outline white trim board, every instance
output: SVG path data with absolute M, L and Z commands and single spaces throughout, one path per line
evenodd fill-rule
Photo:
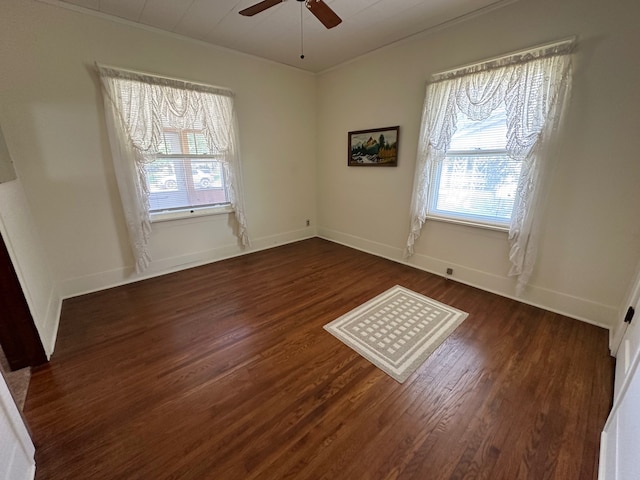
M 226 245 L 195 253 L 162 259 L 153 260 L 147 271 L 139 275 L 135 274 L 133 266 L 125 267 L 74 278 L 63 281 L 60 290 L 63 299 L 103 290 L 187 269 L 269 249 L 315 237 L 315 229 L 308 228 L 250 240 L 252 244 L 251 248 L 243 249 L 236 244 Z
M 528 298 L 521 298 L 509 293 L 514 287 L 512 279 L 495 275 L 419 254 L 413 256 L 412 262 L 402 261 L 402 249 L 331 230 L 319 228 L 317 232 L 307 228 L 282 234 L 254 239 L 252 248 L 243 250 L 236 245 L 228 245 L 193 254 L 157 260 L 153 262 L 149 270 L 143 275 L 133 275 L 133 267 L 126 267 L 70 279 L 62 283 L 60 289 L 62 298 L 69 298 L 143 280 L 280 246 L 316 237 L 323 239 L 440 276 L 447 266 L 456 269 L 456 277 L 450 279 L 473 287 L 607 329 L 611 335 L 610 319 L 616 319 L 617 308 L 535 286 L 528 286 Z M 49 357 L 53 351 L 56 335 L 52 335 L 51 343 L 45 346 Z M 61 304 L 59 301 L 55 318 L 55 332 L 60 316 Z
M 533 285 L 527 286 L 527 297 L 517 297 L 514 293 L 514 282 L 512 278 L 499 276 L 486 272 L 447 262 L 420 254 L 414 254 L 410 261 L 402 259 L 403 250 L 398 248 L 364 239 L 359 237 L 328 229 L 319 228 L 318 237 L 337 243 L 405 265 L 443 277 L 442 273 L 449 267 L 453 267 L 456 272 L 455 278 L 445 277 L 458 282 L 492 293 L 588 323 L 608 330 L 611 336 L 612 323 L 617 317 L 617 307 L 610 306 Z

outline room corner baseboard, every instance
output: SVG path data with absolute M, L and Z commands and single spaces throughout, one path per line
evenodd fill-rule
M 520 297 L 515 296 L 514 280 L 509 277 L 505 277 L 455 264 L 421 254 L 414 254 L 409 261 L 403 258 L 403 249 L 365 239 L 333 230 L 320 228 L 318 232 L 318 237 L 343 245 L 440 276 L 449 267 L 453 267 L 457 274 L 452 280 L 534 306 L 604 328 L 610 331 L 617 314 L 617 308 L 599 303 L 583 298 L 551 290 L 534 285 L 529 285 L 524 295 Z
M 582 298 L 531 285 L 523 297 L 515 297 L 513 279 L 478 270 L 471 269 L 462 265 L 456 265 L 425 255 L 415 254 L 409 262 L 402 258 L 403 250 L 399 248 L 336 231 L 321 228 L 317 230 L 303 229 L 254 239 L 252 247 L 244 250 L 236 245 L 227 245 L 192 254 L 156 260 L 144 275 L 134 275 L 132 266 L 69 279 L 61 283 L 59 292 L 53 288 L 45 320 L 43 324 L 42 339 L 46 354 L 50 358 L 54 350 L 63 299 L 106 289 L 154 277 L 268 249 L 311 238 L 317 237 L 440 276 L 447 267 L 454 267 L 456 274 L 455 281 L 547 310 L 607 329 L 611 332 L 612 322 L 616 319 L 617 309 Z
M 203 265 L 272 248 L 315 237 L 315 229 L 305 229 L 287 232 L 280 234 L 252 239 L 252 247 L 244 249 L 238 245 L 226 245 L 190 254 L 153 260 L 147 271 L 142 274 L 135 274 L 133 266 L 124 267 L 69 279 L 61 282 L 61 298 L 65 299 L 114 287 L 147 279 Z

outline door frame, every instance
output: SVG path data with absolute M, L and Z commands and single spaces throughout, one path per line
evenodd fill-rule
M 636 270 L 633 281 L 628 291 L 618 317 L 617 323 L 612 331 L 610 342 L 610 351 L 612 356 L 617 357 L 618 352 L 628 325 L 624 320 L 628 307 L 634 307 L 640 302 L 640 262 L 639 260 Z M 636 322 L 640 317 L 640 312 L 637 312 Z
M 12 259 L 4 239 L 0 231 L 0 343 L 11 369 L 16 370 L 21 368 L 40 365 L 47 362 L 47 357 L 41 339 L 21 285 Z

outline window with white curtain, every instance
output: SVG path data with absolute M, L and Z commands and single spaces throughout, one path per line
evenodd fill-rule
M 536 255 L 541 206 L 550 169 L 553 163 L 550 146 L 560 122 L 563 107 L 569 95 L 571 79 L 571 57 L 574 41 L 568 40 L 518 52 L 468 66 L 433 75 L 428 83 L 423 110 L 410 216 L 411 224 L 405 255 L 412 256 L 424 223 L 430 218 L 506 229 L 509 233 L 511 270 L 508 274 L 517 278 L 516 293 L 521 294 L 533 271 Z
M 191 214 L 196 209 L 229 205 L 223 165 L 216 154 L 211 152 L 201 128 L 194 124 L 190 129 L 177 129 L 166 126 L 163 130 L 163 141 L 160 152 L 155 156 L 155 160 L 144 165 L 149 195 L 149 205 L 152 220 L 166 213 L 180 213 Z
M 242 195 L 242 173 L 238 151 L 238 136 L 233 93 L 223 88 L 98 65 L 103 92 L 107 127 L 116 176 L 136 264 L 136 271 L 141 272 L 149 266 L 150 258 L 147 247 L 153 219 L 177 218 L 205 213 L 232 212 L 237 222 L 236 232 L 242 245 L 249 246 Z
M 511 218 L 522 161 L 509 157 L 506 147 L 507 136 L 506 113 L 505 108 L 497 108 L 487 119 L 476 121 L 463 117 L 458 123 L 456 133 L 452 136 L 450 146 L 441 162 L 437 163 L 433 169 L 431 183 L 432 187 L 429 191 L 428 218 L 440 219 L 507 229 Z

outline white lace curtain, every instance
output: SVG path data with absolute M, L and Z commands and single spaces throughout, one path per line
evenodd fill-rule
M 507 153 L 512 158 L 523 162 L 509 229 L 510 255 L 511 267 L 509 275 L 517 278 L 516 293 L 521 294 L 532 273 L 536 257 L 539 211 L 551 159 L 548 154 L 551 136 L 558 126 L 564 104 L 570 92 L 571 72 L 571 53 L 574 43 L 570 40 L 516 54 L 433 76 L 427 87 L 420 134 L 411 210 L 411 223 L 405 256 L 413 256 L 415 243 L 426 220 L 431 174 L 435 165 L 443 160 L 456 130 L 457 120 L 463 115 L 473 120 L 484 120 L 500 105 L 505 106 L 507 119 Z
M 249 245 L 242 195 L 242 177 L 238 150 L 237 125 L 232 92 L 214 87 L 97 65 L 102 85 L 107 126 L 117 180 L 123 206 L 132 249 L 136 262 L 136 271 L 140 273 L 146 269 L 150 262 L 148 243 L 151 227 L 149 208 L 149 194 L 144 165 L 154 161 L 164 144 L 164 128 L 169 127 L 181 129 L 198 127 L 203 133 L 211 153 L 218 156 L 224 168 L 228 198 L 238 224 L 238 236 L 243 246 Z

